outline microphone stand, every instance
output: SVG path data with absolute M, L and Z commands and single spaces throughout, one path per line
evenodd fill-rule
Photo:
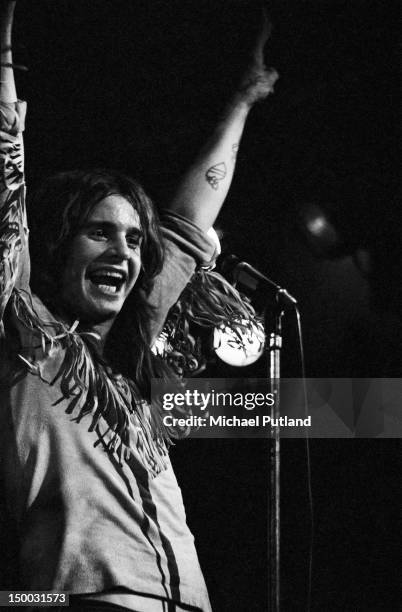
M 270 607 L 270 612 L 280 612 L 280 606 L 280 428 L 279 424 L 280 410 L 280 363 L 282 344 L 282 318 L 285 312 L 283 301 L 281 297 L 281 290 L 277 290 L 272 329 L 269 338 L 269 345 L 267 349 L 269 353 L 269 375 L 271 391 L 274 395 L 274 402 L 270 411 L 271 422 L 276 424 L 271 427 L 269 457 L 270 479 L 270 497 L 268 507 L 268 548 L 269 570 L 269 584 L 268 591 Z
M 271 426 L 269 456 L 270 484 L 270 498 L 268 506 L 268 551 L 269 569 L 268 590 L 269 612 L 280 612 L 280 606 L 280 428 L 279 423 L 280 413 L 280 361 L 282 345 L 282 320 L 287 307 L 297 305 L 296 299 L 285 290 L 247 263 L 243 262 L 232 256 L 231 261 L 235 264 L 232 273 L 236 285 L 241 284 L 254 291 L 260 287 L 265 287 L 275 295 L 272 330 L 269 337 L 269 376 L 270 384 L 275 400 L 270 412 L 271 422 L 279 424 Z

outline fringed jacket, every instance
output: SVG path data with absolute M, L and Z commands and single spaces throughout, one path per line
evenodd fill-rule
M 13 142 L 12 150 L 1 155 L 0 195 L 0 316 L 3 320 L 0 334 L 0 531 L 3 571 L 0 588 L 79 593 L 98 592 L 121 586 L 133 592 L 172 600 L 210 610 L 209 601 L 193 542 L 193 537 L 187 526 L 182 499 L 163 440 L 153 431 L 150 405 L 133 400 L 133 382 L 95 361 L 76 325 L 68 328 L 30 291 L 28 237 L 25 211 L 22 137 L 26 105 L 18 103 L 1 107 L 2 129 Z M 211 260 L 214 247 L 202 231 L 185 219 L 171 213 L 165 220 L 166 257 L 163 269 L 148 295 L 155 314 L 150 321 L 150 337 L 160 331 L 170 306 L 175 303 L 197 266 Z

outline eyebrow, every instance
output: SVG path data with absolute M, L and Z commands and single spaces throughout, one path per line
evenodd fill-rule
M 89 221 L 82 226 L 83 229 L 90 229 L 95 227 L 99 227 L 110 230 L 115 230 L 118 226 L 114 223 L 106 221 L 93 219 L 94 220 Z M 135 235 L 139 237 L 144 237 L 144 232 L 140 228 L 132 226 L 127 228 L 127 232 L 126 233 L 131 235 Z

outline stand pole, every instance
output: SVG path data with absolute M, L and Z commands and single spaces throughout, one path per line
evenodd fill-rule
M 275 315 L 274 330 L 270 335 L 269 349 L 270 357 L 269 362 L 271 391 L 274 395 L 275 400 L 270 412 L 272 426 L 271 426 L 270 449 L 270 492 L 268 526 L 268 548 L 269 570 L 269 612 L 280 612 L 280 606 L 280 429 L 279 425 L 280 409 L 280 356 L 282 345 L 281 326 L 283 311 L 278 302 L 278 309 Z

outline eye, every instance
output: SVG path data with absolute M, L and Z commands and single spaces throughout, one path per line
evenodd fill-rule
M 126 238 L 127 244 L 130 248 L 135 249 L 140 246 L 142 239 L 141 235 L 137 234 L 131 234 L 133 235 L 128 235 Z
M 94 228 L 89 232 L 89 236 L 94 239 L 97 240 L 107 240 L 108 236 L 104 229 L 100 228 Z

